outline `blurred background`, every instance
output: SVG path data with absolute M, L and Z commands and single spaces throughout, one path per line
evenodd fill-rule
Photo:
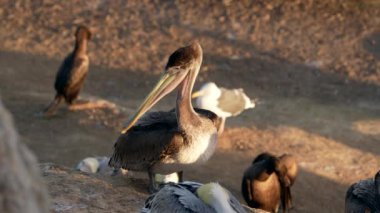
M 185 174 L 185 179 L 204 182 L 218 181 L 240 198 L 240 185 L 243 172 L 259 152 L 268 151 L 277 155 L 289 153 L 297 157 L 301 172 L 293 188 L 294 206 L 291 212 L 336 212 L 344 209 L 344 197 L 348 186 L 360 179 L 372 177 L 380 167 L 380 0 L 359 1 L 353 0 L 236 1 L 232 0 L 216 1 L 116 1 L 94 0 L 87 1 L 29 0 L 0 0 L 0 94 L 6 107 L 12 112 L 23 142 L 34 151 L 40 162 L 52 162 L 70 167 L 86 156 L 111 155 L 113 145 L 123 124 L 153 86 L 164 67 L 170 54 L 179 47 L 197 39 L 203 47 L 204 56 L 203 63 L 195 88 L 210 80 L 225 88 L 242 88 L 252 98 L 258 98 L 261 103 L 237 117 L 228 119 L 226 129 L 219 139 L 218 149 L 211 160 L 205 165 Z M 81 95 L 84 99 L 105 100 L 114 104 L 115 108 L 84 110 L 71 113 L 62 105 L 56 116 L 47 119 L 36 116 L 54 97 L 53 83 L 59 66 L 63 59 L 73 48 L 75 28 L 83 24 L 89 26 L 94 34 L 89 44 L 90 71 Z M 171 94 L 154 109 L 168 110 L 174 107 L 175 94 Z

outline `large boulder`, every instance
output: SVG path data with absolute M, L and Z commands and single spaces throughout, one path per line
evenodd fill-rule
M 145 200 L 148 196 L 147 192 L 147 179 L 134 179 L 129 177 L 104 175 L 100 174 L 88 174 L 80 171 L 76 171 L 70 168 L 49 163 L 45 163 L 40 165 L 44 178 L 48 186 L 49 194 L 51 198 L 51 210 L 54 212 L 76 213 L 87 212 L 97 213 L 120 212 L 139 212 L 144 205 Z
M 19 142 L 19 138 L 14 126 L 12 118 L 9 112 L 4 107 L 0 99 L 0 212 L 13 213 L 47 213 L 49 209 L 48 204 L 48 196 L 46 188 L 41 177 L 35 156 L 29 151 L 27 147 Z

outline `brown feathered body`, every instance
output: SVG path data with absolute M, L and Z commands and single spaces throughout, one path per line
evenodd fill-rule
M 285 154 L 279 157 L 279 158 L 282 164 L 285 166 L 287 170 L 286 175 L 288 178 L 290 182 L 290 185 L 293 185 L 295 181 L 298 174 L 298 167 L 296 159 L 293 155 Z
M 87 54 L 87 43 L 91 36 L 91 32 L 87 27 L 79 26 L 75 35 L 76 39 L 75 46 L 73 51 L 65 58 L 58 71 L 56 77 L 54 87 L 56 91 L 56 95 L 53 101 L 45 111 L 47 113 L 53 113 L 54 111 L 63 98 L 67 104 L 72 104 L 73 102 L 78 96 L 83 86 L 86 77 L 88 72 L 89 64 L 89 58 Z
M 181 171 L 185 169 L 205 162 L 213 155 L 217 142 L 217 127 L 218 118 L 215 114 L 208 110 L 194 109 L 191 102 L 191 96 L 193 87 L 201 66 L 203 55 L 202 48 L 198 42 L 193 42 L 192 44 L 178 49 L 170 55 L 164 71 L 157 83 L 131 118 L 114 145 L 114 151 L 109 164 L 114 167 L 138 171 L 148 171 L 150 182 L 150 189 L 154 189 L 154 174 L 168 174 Z M 177 93 L 176 106 L 175 110 L 167 112 L 155 112 L 146 114 L 157 102 L 178 87 Z
M 287 175 L 287 167 L 281 160 L 281 159 L 267 153 L 263 153 L 256 157 L 251 166 L 244 172 L 242 183 L 242 193 L 245 200 L 250 207 L 262 209 L 271 212 L 277 212 L 281 204 L 284 213 L 291 207 L 291 200 L 290 185 L 292 184 L 290 179 Z
M 88 28 L 82 26 L 77 29 L 75 46 L 73 52 L 68 55 L 65 59 L 58 71 L 55 82 L 55 89 L 58 95 L 63 96 L 67 103 L 71 104 L 78 96 L 88 72 L 89 64 L 89 58 L 87 54 L 87 41 L 91 38 L 91 34 Z
M 149 113 L 144 116 L 130 129 L 124 134 L 120 135 L 115 144 L 113 154 L 110 161 L 110 165 L 114 167 L 137 171 L 149 171 L 162 174 L 167 174 L 179 171 L 183 169 L 187 166 L 207 161 L 214 151 L 216 144 L 206 144 L 208 151 L 203 153 L 194 161 L 185 162 L 180 159 L 184 157 L 180 155 L 197 155 L 197 151 L 191 152 L 192 146 L 197 145 L 194 136 L 179 130 L 175 109 L 167 112 L 155 112 Z M 218 121 L 218 117 L 211 111 L 195 108 L 202 121 L 204 126 L 214 127 L 212 128 L 205 128 L 201 130 L 209 129 L 215 131 L 215 126 Z M 203 143 L 208 143 L 208 139 L 200 142 Z M 190 152 L 188 153 L 181 153 L 183 152 Z

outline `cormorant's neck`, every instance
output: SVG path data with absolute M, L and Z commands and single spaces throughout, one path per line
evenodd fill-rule
M 75 45 L 74 53 L 77 55 L 83 55 L 87 54 L 87 39 L 80 38 L 82 39 L 77 39 Z
M 192 69 L 179 86 L 178 95 L 177 93 L 176 110 L 178 124 L 180 129 L 185 130 L 190 126 L 194 126 L 199 124 L 199 118 L 198 114 L 194 111 L 191 101 L 191 95 L 194 83 L 196 76 L 197 73 L 191 73 Z

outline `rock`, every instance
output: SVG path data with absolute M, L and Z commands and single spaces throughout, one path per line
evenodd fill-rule
M 137 212 L 143 207 L 145 200 L 148 196 L 147 192 L 147 182 L 146 178 L 142 181 L 137 180 L 120 176 L 116 176 L 110 177 L 109 175 L 93 174 L 84 173 L 73 169 L 49 163 L 40 164 L 40 166 L 46 183 L 47 183 L 51 200 L 51 211 L 56 212 L 71 212 L 75 213 L 88 212 L 96 213 L 107 212 Z
M 103 212 L 139 212 L 148 196 L 146 192 L 147 188 L 147 182 L 146 178 L 141 179 L 129 176 L 113 176 L 97 174 L 88 174 L 68 168 L 49 163 L 40 164 L 38 169 L 37 161 L 33 154 L 22 144 L 18 142 L 18 136 L 13 124 L 12 118 L 0 101 L 0 212 L 13 213 L 45 213 L 49 212 L 49 199 L 45 184 L 47 184 L 50 197 L 50 212 L 73 212 L 77 213 L 86 212 L 100 213 Z M 247 207 L 250 212 L 261 212 Z M 40 172 L 42 172 L 43 182 Z
M 0 100 L 0 212 L 13 213 L 48 213 L 48 198 L 46 189 L 39 172 L 36 159 L 32 153 L 28 149 L 25 145 L 19 143 L 19 139 L 10 114 L 4 107 Z
M 148 186 L 148 181 L 146 177 L 142 178 L 137 174 L 130 174 L 123 176 L 111 176 L 100 174 L 92 174 L 86 173 L 50 163 L 39 164 L 45 180 L 48 185 L 49 193 L 52 201 L 51 208 L 52 212 L 78 213 L 85 212 L 99 213 L 118 212 L 140 212 L 148 196 L 147 192 Z M 247 212 L 264 213 L 265 211 L 251 208 L 243 204 L 243 206 Z

